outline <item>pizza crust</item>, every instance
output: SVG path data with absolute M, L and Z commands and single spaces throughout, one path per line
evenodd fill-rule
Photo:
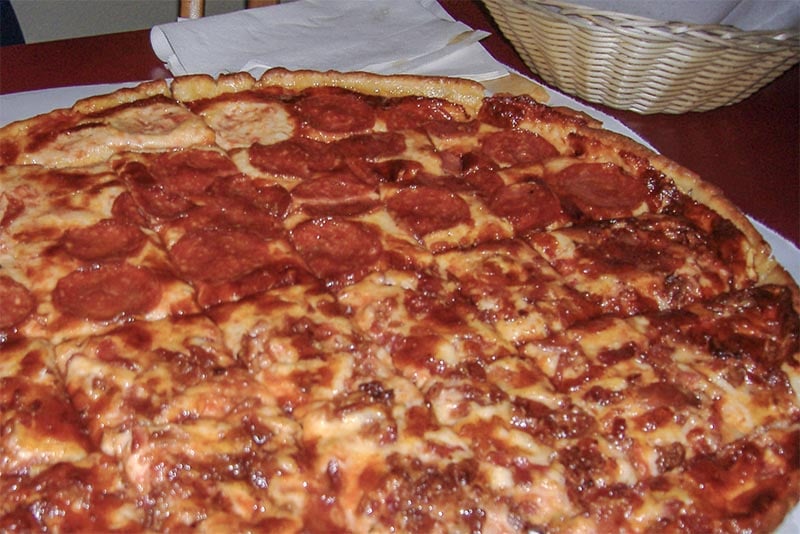
M 216 78 L 206 75 L 194 75 L 178 77 L 171 82 L 170 87 L 173 97 L 182 102 L 191 102 L 197 100 L 216 97 L 222 94 L 239 92 L 253 89 L 257 81 L 248 73 L 243 72 L 232 74 L 223 74 Z
M 77 101 L 72 108 L 75 112 L 86 115 L 97 113 L 124 104 L 126 104 L 156 96 L 170 96 L 170 88 L 168 84 L 165 80 L 155 80 L 142 83 L 131 88 L 123 88 L 106 95 L 93 96 Z
M 418 96 L 443 99 L 462 105 L 470 116 L 474 116 L 480 108 L 485 92 L 484 87 L 479 83 L 464 79 L 437 77 L 427 77 L 412 75 L 401 75 L 385 76 L 365 72 L 311 71 L 306 70 L 290 71 L 279 67 L 267 71 L 259 78 L 258 86 L 277 86 L 296 91 L 300 91 L 313 87 L 332 86 L 372 95 L 391 97 Z

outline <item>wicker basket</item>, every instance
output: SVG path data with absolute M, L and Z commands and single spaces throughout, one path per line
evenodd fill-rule
M 642 113 L 703 111 L 735 103 L 749 96 L 788 69 L 800 59 L 800 35 L 796 32 L 744 31 L 728 26 L 690 24 L 658 21 L 641 17 L 592 9 L 554 0 L 484 0 L 495 21 L 528 66 L 549 84 L 589 101 Z

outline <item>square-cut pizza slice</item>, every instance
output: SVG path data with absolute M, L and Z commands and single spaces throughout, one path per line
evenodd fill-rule
M 518 127 L 502 128 L 485 121 L 480 114 L 477 119 L 466 122 L 453 122 L 449 124 L 430 124 L 425 131 L 453 174 L 459 175 L 480 170 L 485 171 L 498 171 L 515 167 L 539 164 L 566 153 L 573 154 L 569 147 L 564 147 L 563 141 L 554 144 L 539 133 Z
M 240 174 L 227 156 L 217 148 L 203 147 L 141 153 L 127 152 L 117 154 L 108 161 L 128 192 L 129 211 L 139 214 L 147 226 L 156 229 L 161 223 L 184 216 L 187 211 L 198 204 L 203 204 L 205 198 L 213 192 L 220 182 L 224 183 Z
M 162 80 L 141 84 L 135 87 L 122 89 L 107 95 L 91 97 L 77 102 L 72 108 L 61 110 L 18 122 L 3 128 L 0 142 L 3 164 L 39 164 L 54 168 L 61 168 L 90 165 L 105 161 L 115 153 L 132 150 L 153 150 L 213 144 L 215 139 L 213 131 L 197 116 L 171 98 L 168 84 Z
M 386 530 L 442 532 L 457 530 L 469 531 L 479 525 L 503 530 L 508 528 L 509 507 L 505 499 L 496 494 L 478 469 L 474 453 L 457 433 L 437 422 L 420 391 L 404 378 L 394 375 L 359 384 L 327 401 L 306 406 L 297 416 L 304 429 L 303 437 L 308 463 L 309 490 L 314 503 L 324 503 L 317 518 L 310 518 L 312 527 L 327 531 L 357 531 Z
M 304 146 L 312 160 L 307 168 L 299 169 L 300 175 L 287 176 L 288 180 L 275 176 L 291 191 L 293 202 L 293 226 L 305 218 L 324 216 L 353 216 L 373 211 L 381 206 L 380 188 L 383 183 L 413 180 L 420 176 L 440 175 L 442 165 L 440 159 L 424 136 L 414 131 L 383 131 L 353 136 L 315 147 L 315 142 L 300 138 L 267 147 L 261 147 L 261 155 L 253 146 L 250 153 L 250 161 L 255 164 L 268 153 L 273 155 L 266 160 L 272 165 L 278 164 L 283 156 L 295 162 L 291 155 L 294 151 L 284 153 L 284 149 L 294 144 Z M 326 155 L 329 160 L 325 166 Z
M 478 195 L 470 191 L 453 191 L 445 187 L 433 185 L 415 185 L 400 187 L 394 184 L 386 184 L 381 187 L 381 196 L 388 211 L 397 224 L 433 253 L 439 253 L 455 249 L 466 248 L 490 241 L 511 238 L 514 232 L 512 225 L 506 220 L 493 214 Z
M 515 352 L 514 346 L 505 340 L 490 326 L 480 321 L 478 309 L 458 291 L 458 286 L 454 282 L 429 273 L 391 270 L 369 275 L 357 283 L 343 289 L 337 293 L 337 298 L 345 307 L 355 326 L 376 348 L 380 357 L 404 376 L 420 387 L 434 375 L 469 362 L 488 362 Z
M 81 460 L 94 450 L 82 425 L 78 412 L 71 404 L 60 376 L 56 370 L 53 348 L 47 341 L 33 339 L 19 339 L 0 343 L 0 390 L 2 394 L 0 421 L 3 430 L 0 436 L 0 478 L 15 475 L 32 476 L 57 463 Z
M 701 230 L 685 218 L 665 215 L 643 215 L 639 217 L 588 223 L 530 235 L 527 240 L 553 267 L 573 289 L 587 294 L 598 303 L 605 312 L 623 315 L 655 310 L 677 309 L 695 301 L 706 299 L 753 283 L 744 267 L 747 261 L 740 252 Z M 741 243 L 745 238 L 731 227 L 731 240 Z M 739 261 L 729 261 L 731 255 L 738 256 Z
M 181 406 L 182 395 L 195 388 L 210 387 L 214 379 L 243 370 L 224 345 L 220 332 L 210 320 L 200 315 L 192 315 L 157 321 L 134 321 L 101 335 L 73 339 L 56 346 L 56 361 L 72 403 L 84 416 L 86 427 L 93 443 L 109 454 L 125 458 L 134 446 L 136 424 L 165 423 L 201 416 L 206 410 L 213 410 L 215 405 L 224 411 L 225 393 L 222 389 L 195 406 Z
M 434 267 L 431 253 L 408 239 L 384 211 L 378 210 L 355 217 L 319 217 L 302 221 L 290 229 L 290 241 L 310 270 L 319 280 L 334 292 L 358 282 L 370 274 L 389 269 L 420 271 L 428 271 Z
M 206 312 L 223 333 L 226 344 L 237 358 L 260 383 L 267 384 L 283 410 L 290 413 L 311 402 L 323 402 L 347 390 L 360 381 L 367 381 L 372 374 L 387 375 L 386 371 L 369 351 L 358 333 L 353 331 L 351 324 L 336 299 L 319 284 L 279 288 L 234 302 L 213 307 Z
M 731 292 L 701 303 L 694 303 L 679 311 L 648 315 L 634 324 L 651 337 L 652 363 L 665 375 L 678 378 L 695 391 L 702 392 L 714 401 L 709 410 L 712 420 L 727 443 L 774 426 L 789 428 L 796 426 L 800 412 L 800 398 L 797 393 L 800 379 L 800 322 L 793 308 L 793 296 L 785 287 L 764 285 Z
M 266 234 L 259 229 L 253 230 L 246 227 L 227 226 L 190 228 L 184 232 L 184 225 L 189 219 L 184 219 L 166 229 L 170 232 L 179 226 L 180 237 L 169 249 L 169 257 L 177 272 L 195 288 L 199 305 L 204 308 L 222 303 L 235 301 L 247 296 L 278 287 L 288 286 L 309 281 L 311 276 L 301 257 L 284 235 Z
M 482 244 L 470 249 L 453 251 L 437 255 L 436 261 L 443 271 L 454 277 L 458 281 L 461 293 L 468 297 L 475 306 L 482 321 L 493 326 L 507 341 L 518 344 L 534 339 L 542 339 L 577 322 L 600 314 L 599 306 L 580 292 L 568 286 L 557 272 L 536 252 L 520 240 L 504 240 Z
M 531 360 L 517 355 L 509 355 L 484 365 L 469 363 L 436 375 L 425 384 L 423 394 L 432 411 L 434 421 L 458 437 L 456 442 L 470 452 L 468 474 L 475 483 L 506 508 L 500 516 L 487 515 L 487 524 L 498 523 L 499 530 L 508 530 L 519 520 L 523 528 L 553 527 L 582 511 L 571 499 L 570 487 L 565 481 L 567 472 L 558 461 L 560 447 L 591 431 L 594 423 L 587 414 L 578 412 L 556 392 L 547 379 Z M 535 414 L 543 414 L 538 421 Z
M 176 276 L 157 235 L 145 227 L 125 208 L 126 190 L 114 174 L 101 167 L 64 170 L 52 170 L 34 166 L 7 166 L 0 171 L 5 187 L 1 195 L 6 209 L 0 239 L 3 245 L 0 255 L 0 265 L 15 284 L 27 289 L 34 306 L 15 327 L 25 335 L 47 338 L 56 343 L 65 338 L 106 330 L 133 317 L 152 320 L 197 310 L 192 288 Z M 28 297 L 20 296 L 10 313 L 20 313 Z

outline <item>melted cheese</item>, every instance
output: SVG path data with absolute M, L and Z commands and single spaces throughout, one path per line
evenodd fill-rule
M 105 114 L 100 121 L 92 118 L 64 132 L 54 135 L 53 140 L 33 151 L 27 151 L 19 163 L 45 165 L 53 168 L 89 165 L 104 161 L 116 153 L 128 150 L 144 150 L 167 149 L 211 144 L 214 140 L 214 133 L 199 118 L 176 104 L 166 104 L 159 101 L 144 107 L 130 108 L 123 107 L 119 112 Z
M 242 147 L 248 147 L 256 143 L 267 145 L 288 139 L 292 137 L 297 127 L 297 121 L 290 114 L 283 105 L 277 102 L 232 101 L 223 99 L 204 108 L 201 114 L 208 124 L 216 133 L 217 144 L 226 150 Z

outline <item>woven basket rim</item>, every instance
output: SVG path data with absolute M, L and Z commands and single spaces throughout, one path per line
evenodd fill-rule
M 537 13 L 545 11 L 552 17 L 565 24 L 576 24 L 586 29 L 595 30 L 599 28 L 614 34 L 622 34 L 639 38 L 645 37 L 670 41 L 679 41 L 687 45 L 704 46 L 711 44 L 724 47 L 757 51 L 773 48 L 797 48 L 800 54 L 800 31 L 785 30 L 777 31 L 763 30 L 747 31 L 729 25 L 711 24 L 696 24 L 672 21 L 662 21 L 641 16 L 611 11 L 600 10 L 559 0 L 510 0 L 519 7 Z
M 642 113 L 704 111 L 735 103 L 755 92 L 800 60 L 800 31 L 747 31 L 731 26 L 665 22 L 634 15 L 599 10 L 569 2 L 575 0 L 483 0 L 502 31 L 518 50 L 525 63 L 548 83 L 589 101 Z M 631 88 L 636 93 L 634 99 L 629 98 Z

